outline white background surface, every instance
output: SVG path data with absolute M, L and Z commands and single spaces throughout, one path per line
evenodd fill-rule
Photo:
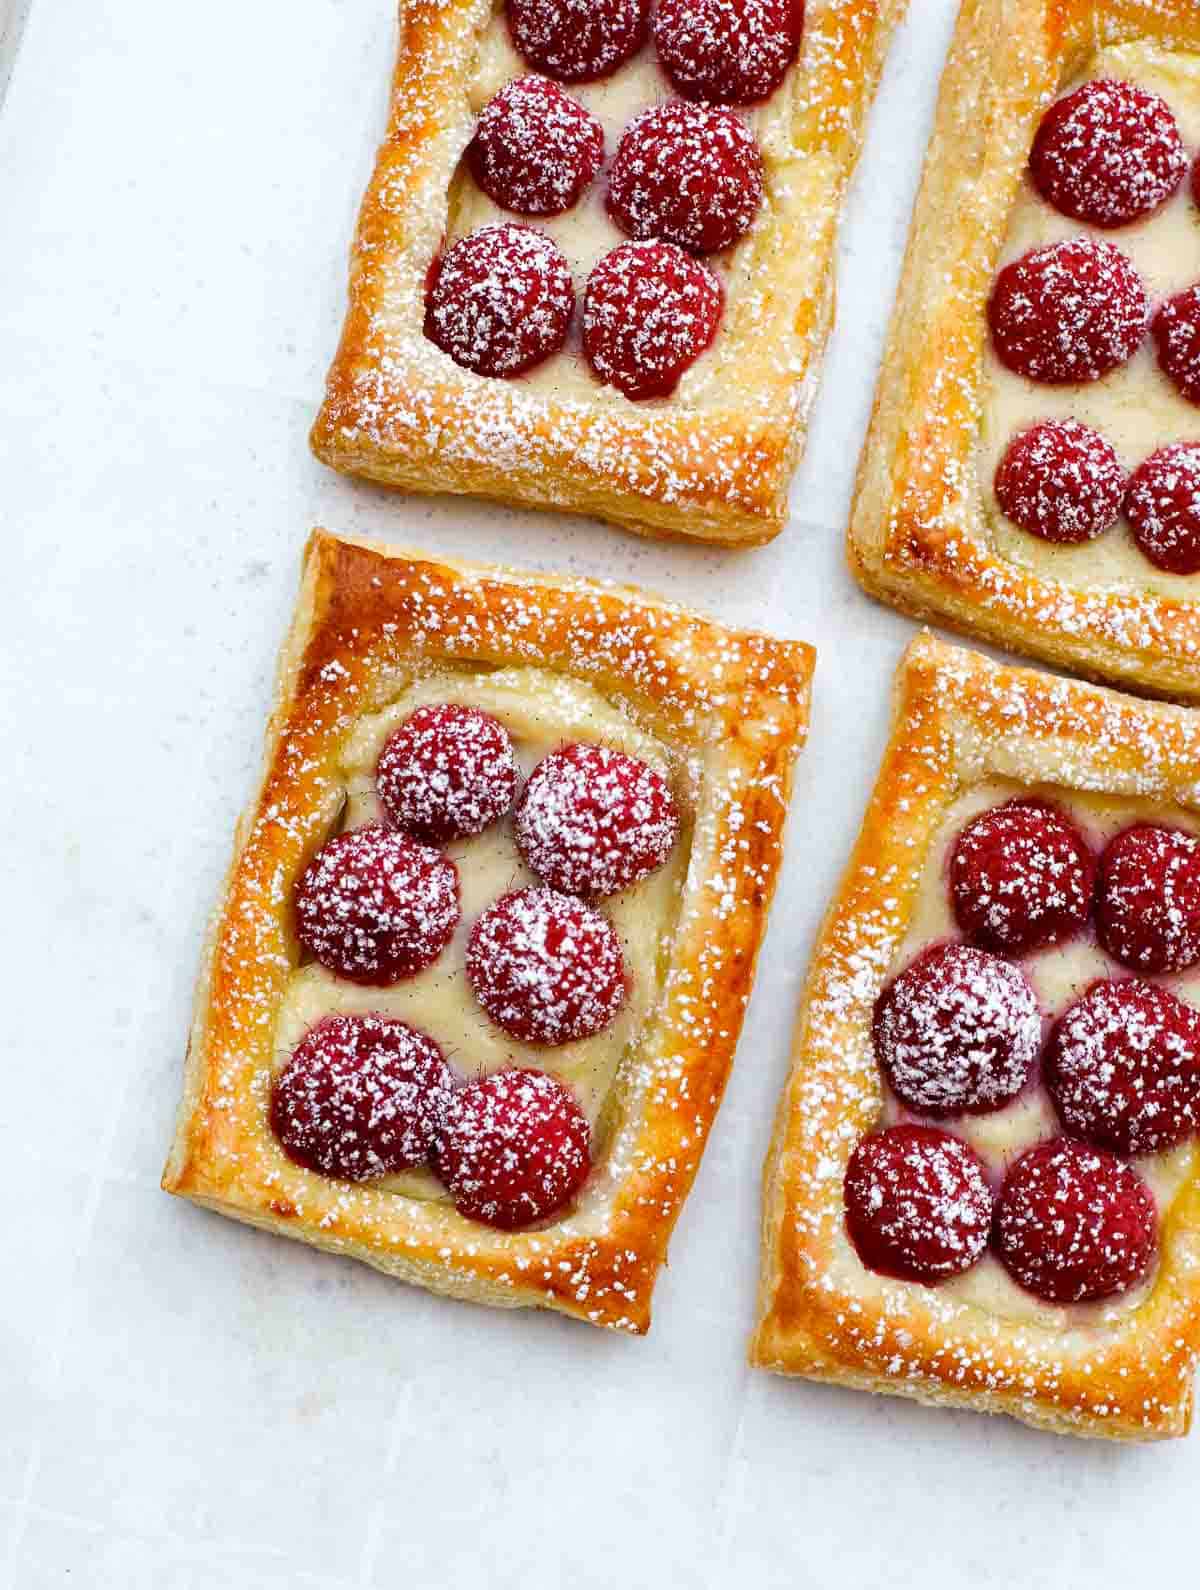
M 593 524 L 447 501 L 407 501 L 331 476 L 311 459 L 305 441 L 342 314 L 347 243 L 382 121 L 394 40 L 391 0 L 34 0 L 0 123 L 0 499 L 7 563 L 2 661 L 8 825 L 0 903 L 7 988 L 0 1122 L 0 1586 L 131 1590 L 276 1590 L 280 1587 L 788 1587 L 1122 1586 L 1194 1577 L 1200 1438 L 1136 1451 L 1052 1439 L 1011 1424 L 750 1374 L 743 1365 L 757 1270 L 758 1180 L 809 944 L 852 839 L 884 740 L 888 678 L 911 626 L 868 602 L 843 571 L 841 536 L 953 4 L 917 0 L 893 50 L 843 234 L 840 314 L 788 530 L 768 549 L 738 556 L 654 545 Z M 637 1342 L 542 1314 L 493 1312 L 442 1301 L 161 1195 L 199 938 L 257 762 L 273 657 L 292 600 L 302 537 L 315 521 L 457 553 L 631 580 L 819 647 L 814 725 L 799 768 L 788 858 L 733 1081 L 656 1296 L 653 1333 Z

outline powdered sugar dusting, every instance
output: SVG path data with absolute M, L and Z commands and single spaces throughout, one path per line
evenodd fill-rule
M 263 1219 L 442 1291 L 480 1285 L 494 1303 L 553 1305 L 612 1328 L 641 1332 L 665 1240 L 696 1170 L 732 1054 L 760 925 L 745 914 L 774 888 L 791 756 L 805 724 L 808 650 L 722 629 L 672 606 L 583 582 L 454 569 L 318 537 L 308 570 L 322 594 L 316 624 L 281 722 L 259 804 L 247 826 L 213 948 L 211 996 L 194 1039 L 187 1123 L 167 1184 L 213 1198 L 228 1212 Z M 638 941 L 633 992 L 617 1023 L 633 1019 L 601 1090 L 580 1045 L 553 1051 L 580 1066 L 567 1085 L 612 1100 L 595 1168 L 570 1210 L 551 1230 L 503 1236 L 465 1221 L 435 1195 L 314 1178 L 286 1160 L 264 1127 L 282 1008 L 292 995 L 312 996 L 293 1043 L 323 1010 L 383 1011 L 420 1027 L 422 1002 L 445 994 L 445 1009 L 473 1007 L 455 994 L 461 939 L 446 952 L 447 979 L 437 969 L 381 992 L 338 981 L 336 998 L 324 1003 L 332 981 L 296 964 L 286 936 L 286 906 L 302 862 L 336 823 L 347 792 L 360 803 L 388 728 L 387 707 L 416 689 L 400 719 L 423 699 L 437 701 L 443 678 L 447 699 L 478 699 L 516 730 L 562 700 L 625 723 L 630 748 L 673 764 L 689 808 L 686 832 L 667 866 L 638 887 L 670 902 Z M 340 755 L 372 712 L 387 720 L 351 774 Z M 477 1009 L 450 1056 L 461 1074 L 486 1023 Z M 736 721 L 738 757 L 724 753 Z M 732 957 L 726 915 L 742 949 Z M 604 908 L 617 917 L 624 895 Z

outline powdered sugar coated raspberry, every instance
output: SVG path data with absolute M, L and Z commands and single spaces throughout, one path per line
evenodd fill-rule
M 1096 430 L 1072 419 L 1043 421 L 1016 435 L 1010 443 L 996 471 L 994 488 L 1001 511 L 1022 529 L 1052 543 L 1080 543 L 1093 538 L 1111 527 L 1119 517 L 1126 483 L 1126 474 L 1111 444 Z
M 433 267 L 427 294 L 424 335 L 463 368 L 485 376 L 510 377 L 522 374 L 562 348 L 574 312 L 575 295 L 569 267 L 561 249 L 546 235 L 536 229 L 504 223 L 483 228 L 459 239 Z
M 527 62 L 565 83 L 591 81 L 611 74 L 637 51 L 647 36 L 649 0 L 507 0 L 508 23 L 515 47 Z
M 449 942 L 459 918 L 458 875 L 454 864 L 435 850 L 419 844 L 407 836 L 372 824 L 332 838 L 320 849 L 299 878 L 295 894 L 296 934 L 303 948 L 331 972 L 356 983 L 383 987 L 417 973 L 436 960 Z
M 996 1205 L 994 1236 L 997 1254 L 1013 1278 L 1027 1290 L 1049 1302 L 1064 1304 L 1098 1300 L 1125 1292 L 1147 1273 L 1157 1248 L 1157 1214 L 1152 1192 L 1130 1167 L 1108 1153 L 1062 1137 L 1030 1148 L 1010 1169 Z
M 1125 513 L 1139 548 L 1155 566 L 1172 573 L 1184 575 L 1200 572 L 1200 443 L 1180 442 L 1163 446 L 1140 464 L 1130 479 L 1124 503 Z
M 632 886 L 664 865 L 679 835 L 679 811 L 667 780 L 656 768 L 625 753 L 604 746 L 577 742 L 549 754 L 536 766 L 526 785 L 515 818 L 516 843 L 531 870 L 557 890 L 601 898 Z
M 1200 1121 L 1200 1016 L 1167 990 L 1135 979 L 1099 981 L 1064 1013 L 1054 1028 L 1044 1061 L 1046 1083 L 1066 1131 L 1095 1145 L 1126 1156 L 1156 1153 L 1173 1147 L 1194 1131 Z
M 1158 308 L 1151 326 L 1159 366 L 1186 401 L 1200 406 L 1200 284 L 1195 284 L 1166 300 Z
M 426 1034 L 402 1022 L 373 1015 L 328 1015 L 309 1030 L 274 1081 L 270 1106 L 271 1128 L 290 1158 L 322 1174 L 357 1181 L 369 1180 L 425 1164 L 442 1114 L 452 1088 L 452 1078 L 439 1046 Z
M 762 159 L 755 138 L 745 123 L 729 110 L 670 101 L 645 110 L 632 121 L 623 134 L 609 174 L 607 209 L 617 225 L 636 239 L 661 238 L 705 255 L 731 246 L 751 225 L 763 199 Z
M 1151 213 L 1176 191 L 1187 169 L 1187 155 L 1173 114 L 1163 98 L 1127 81 L 1096 78 L 1055 103 L 1042 119 L 1030 157 L 1031 176 L 1041 195 L 1064 215 L 1103 228 L 1120 227 Z
M 591 271 L 585 294 L 582 323 L 584 353 L 596 376 L 634 401 L 671 395 L 684 372 L 713 341 L 720 321 L 723 295 L 717 276 L 677 246 L 661 240 L 622 244 L 605 255 Z
M 1153 824 L 1135 824 L 1112 839 L 1101 857 L 1096 904 L 1097 929 L 1101 943 L 1112 956 L 1135 971 L 1153 974 L 1184 971 L 1200 962 L 1200 841 L 1186 832 Z
M 862 1262 L 873 1272 L 931 1285 L 967 1271 L 981 1258 L 988 1244 L 993 1202 L 982 1163 L 966 1143 L 937 1128 L 915 1125 L 897 1125 L 862 1139 L 850 1157 L 843 1188 L 848 1233 Z
M 804 28 L 805 0 L 660 0 L 653 24 L 653 36 L 662 67 L 678 91 L 687 99 L 745 106 L 766 99 L 777 89 L 798 54 Z
M 912 1111 L 932 1117 L 988 1112 L 1002 1107 L 1024 1087 L 1041 1041 L 1042 1025 L 1036 997 L 1025 975 L 1015 966 L 983 950 L 957 943 L 928 947 L 881 993 L 872 1019 L 875 1054 L 894 1092 Z
M 598 170 L 604 155 L 603 126 L 586 108 L 551 81 L 531 75 L 509 82 L 484 108 L 465 156 L 477 185 L 501 207 L 527 216 L 554 216 L 574 206 Z
M 515 798 L 517 783 L 516 760 L 510 736 L 495 718 L 477 708 L 448 704 L 420 707 L 387 738 L 377 765 L 375 787 L 388 821 L 426 843 L 434 844 L 478 834 L 507 812 Z
M 624 1001 L 627 986 L 623 955 L 617 934 L 606 917 L 577 898 L 552 889 L 535 887 L 506 893 L 479 917 L 470 935 L 466 959 L 467 977 L 480 1004 L 497 1026 L 524 1043 L 555 1046 L 596 1036 L 612 1022 Z
M 981 813 L 960 832 L 950 859 L 950 888 L 955 917 L 962 931 L 977 945 L 1000 954 L 1019 955 L 1068 938 L 1087 924 L 1096 876 L 1096 861 L 1079 831 L 1061 811 L 1044 801 L 1016 800 Z
M 436 1149 L 437 1168 L 462 1215 L 504 1229 L 518 1229 L 558 1214 L 577 1194 L 590 1172 L 590 1131 L 586 1116 L 561 1082 L 540 1071 L 514 1069 L 495 1072 L 460 1089 L 449 1101 Z
M 1128 258 L 1112 244 L 1100 240 L 1073 238 L 1033 249 L 1005 267 L 998 275 L 988 305 L 988 318 L 996 354 L 1007 367 L 1030 380 L 1048 384 L 1068 384 L 1095 381 L 1130 358 L 1143 338 L 1149 317 L 1149 301 L 1140 276 Z

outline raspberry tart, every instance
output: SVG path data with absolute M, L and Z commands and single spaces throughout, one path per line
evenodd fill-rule
M 226 1214 L 356 1258 L 417 1284 L 487 1303 L 554 1308 L 600 1325 L 642 1333 L 671 1228 L 690 1185 L 729 1070 L 778 863 L 793 755 L 805 732 L 811 651 L 728 629 L 637 593 L 404 555 L 317 532 L 310 543 L 298 611 L 283 656 L 262 789 L 244 824 L 204 965 L 177 1133 L 163 1185 Z
M 1200 11 L 1187 0 L 985 1 L 962 11 L 948 62 L 850 529 L 851 562 L 866 588 L 884 600 L 1050 662 L 1168 696 L 1200 700 L 1200 232 L 1196 225 L 1200 136 Z M 954 199 L 970 183 L 969 206 Z
M 904 0 L 538 0 L 418 0 L 406 9 L 387 135 L 362 209 L 354 248 L 352 301 L 312 438 L 313 450 L 330 466 L 409 490 L 475 493 L 533 506 L 584 510 L 640 533 L 740 544 L 763 543 L 781 530 L 832 314 L 835 229 L 891 34 Z
M 899 673 L 893 733 L 857 847 L 814 954 L 765 1180 L 761 1312 L 750 1355 L 759 1367 L 1012 1416 L 1066 1433 L 1135 1440 L 1182 1434 L 1191 1418 L 1193 1366 L 1200 1351 L 1200 981 L 1187 923 L 1192 844 L 1200 845 L 1200 715 L 993 663 L 922 636 L 911 646 Z

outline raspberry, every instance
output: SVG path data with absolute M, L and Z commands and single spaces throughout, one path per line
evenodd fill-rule
M 484 107 L 465 157 L 477 185 L 501 207 L 527 216 L 555 216 L 572 207 L 595 176 L 604 156 L 604 135 L 601 123 L 553 82 L 533 75 L 510 82 Z
M 926 949 L 884 990 L 876 1004 L 872 1032 L 876 1056 L 894 1092 L 913 1112 L 934 1117 L 994 1111 L 1007 1103 L 1023 1089 L 1041 1041 L 1041 1018 L 1032 988 L 1020 969 L 978 948 L 948 943 Z
M 1189 833 L 1153 824 L 1137 824 L 1114 836 L 1101 857 L 1096 905 L 1097 928 L 1101 944 L 1114 958 L 1135 971 L 1152 974 L 1183 971 L 1200 962 L 1200 842 Z
M 602 382 L 613 385 L 632 401 L 669 396 L 684 372 L 712 344 L 720 319 L 724 296 L 716 275 L 675 245 L 660 240 L 622 244 L 605 255 L 591 271 L 583 305 L 583 349 L 593 371 Z
M 1130 480 L 1123 507 L 1135 538 L 1144 555 L 1157 567 L 1171 573 L 1186 575 L 1200 571 L 1200 444 L 1183 442 L 1166 445 L 1151 455 L 1135 471 Z
M 1131 1168 L 1113 1156 L 1064 1137 L 1028 1149 L 1010 1169 L 996 1205 L 994 1237 L 999 1258 L 1017 1283 L 1045 1301 L 1062 1304 L 1097 1300 L 1127 1291 L 1147 1272 L 1157 1247 L 1157 1215 L 1152 1193 Z
M 713 253 L 734 244 L 750 226 L 763 200 L 763 162 L 753 135 L 737 115 L 725 110 L 675 102 L 653 106 L 636 117 L 624 131 L 610 171 L 606 208 L 618 226 L 635 239 L 662 238 L 699 254 Z
M 640 48 L 646 37 L 649 0 L 507 0 L 508 24 L 516 49 L 531 65 L 564 82 L 591 81 L 611 74 Z
M 1020 528 L 1049 542 L 1070 544 L 1088 541 L 1110 528 L 1119 518 L 1127 477 L 1111 444 L 1099 432 L 1072 419 L 1039 422 L 1012 439 L 996 472 L 994 487 L 1000 510 Z
M 1131 83 L 1107 78 L 1090 81 L 1053 105 L 1042 119 L 1029 159 L 1033 182 L 1045 200 L 1065 215 L 1103 229 L 1123 226 L 1154 211 L 1177 189 L 1187 168 L 1187 157 L 1173 113 L 1163 99 Z
M 567 261 L 555 243 L 541 231 L 505 223 L 486 227 L 459 239 L 433 267 L 427 291 L 424 335 L 462 367 L 484 376 L 511 377 L 524 373 L 562 348 L 574 312 L 575 294 Z
M 1055 1026 L 1043 1063 L 1046 1082 L 1065 1130 L 1095 1145 L 1123 1155 L 1150 1154 L 1176 1146 L 1200 1124 L 1200 1019 L 1195 1011 L 1166 990 L 1135 979 L 1099 982 L 1064 1013 Z
M 778 87 L 798 54 L 804 27 L 805 0 L 660 0 L 653 25 L 654 40 L 662 67 L 679 93 L 689 100 L 746 106 L 767 99 Z
M 535 768 L 526 785 L 514 819 L 517 846 L 531 870 L 556 890 L 593 897 L 608 896 L 630 887 L 663 866 L 679 835 L 679 814 L 669 784 L 660 772 L 632 756 L 597 744 L 572 743 L 548 755 Z
M 1159 366 L 1187 402 L 1200 405 L 1200 284 L 1196 284 L 1167 299 L 1159 306 L 1151 325 Z
M 425 843 L 436 844 L 478 834 L 508 812 L 516 794 L 517 770 L 513 747 L 507 732 L 493 716 L 475 708 L 449 704 L 420 707 L 389 736 L 377 763 L 375 787 L 388 821 Z
M 988 306 L 988 318 L 997 357 L 1009 368 L 1030 380 L 1050 385 L 1095 381 L 1130 358 L 1143 338 L 1149 316 L 1149 302 L 1142 280 L 1128 258 L 1111 243 L 1075 237 L 1032 250 L 1005 267 L 997 277 Z
M 329 839 L 301 874 L 295 893 L 296 933 L 302 947 L 326 968 L 349 981 L 382 987 L 419 972 L 436 960 L 451 939 L 459 918 L 458 873 L 453 863 L 434 850 L 379 825 L 369 825 Z
M 935 1127 L 899 1124 L 861 1139 L 851 1156 L 843 1185 L 848 1233 L 863 1264 L 874 1272 L 932 1285 L 970 1269 L 987 1247 L 992 1215 L 992 1200 L 981 1161 L 964 1142 Z
M 995 953 L 1019 956 L 1070 937 L 1084 926 L 1089 916 L 1096 875 L 1096 861 L 1079 831 L 1057 808 L 1041 800 L 1016 800 L 981 813 L 960 832 L 951 857 L 950 884 L 954 914 L 961 929 L 973 942 Z
M 494 1072 L 471 1083 L 451 1096 L 436 1147 L 436 1166 L 461 1215 L 503 1229 L 515 1229 L 545 1219 L 563 1209 L 579 1191 L 590 1171 L 590 1131 L 587 1118 L 565 1086 L 547 1074 L 534 1070 L 513 1069 Z
M 357 1181 L 369 1180 L 425 1164 L 441 1114 L 452 1091 L 452 1076 L 440 1050 L 432 1038 L 404 1023 L 377 1015 L 330 1015 L 310 1029 L 274 1081 L 270 1104 L 271 1128 L 290 1158 L 322 1174 Z
M 546 888 L 535 887 L 506 893 L 478 918 L 470 935 L 466 957 L 467 977 L 478 1001 L 497 1026 L 523 1043 L 556 1046 L 592 1037 L 610 1025 L 624 1001 L 627 987 L 621 945 L 614 928 L 601 913 L 574 897 Z

